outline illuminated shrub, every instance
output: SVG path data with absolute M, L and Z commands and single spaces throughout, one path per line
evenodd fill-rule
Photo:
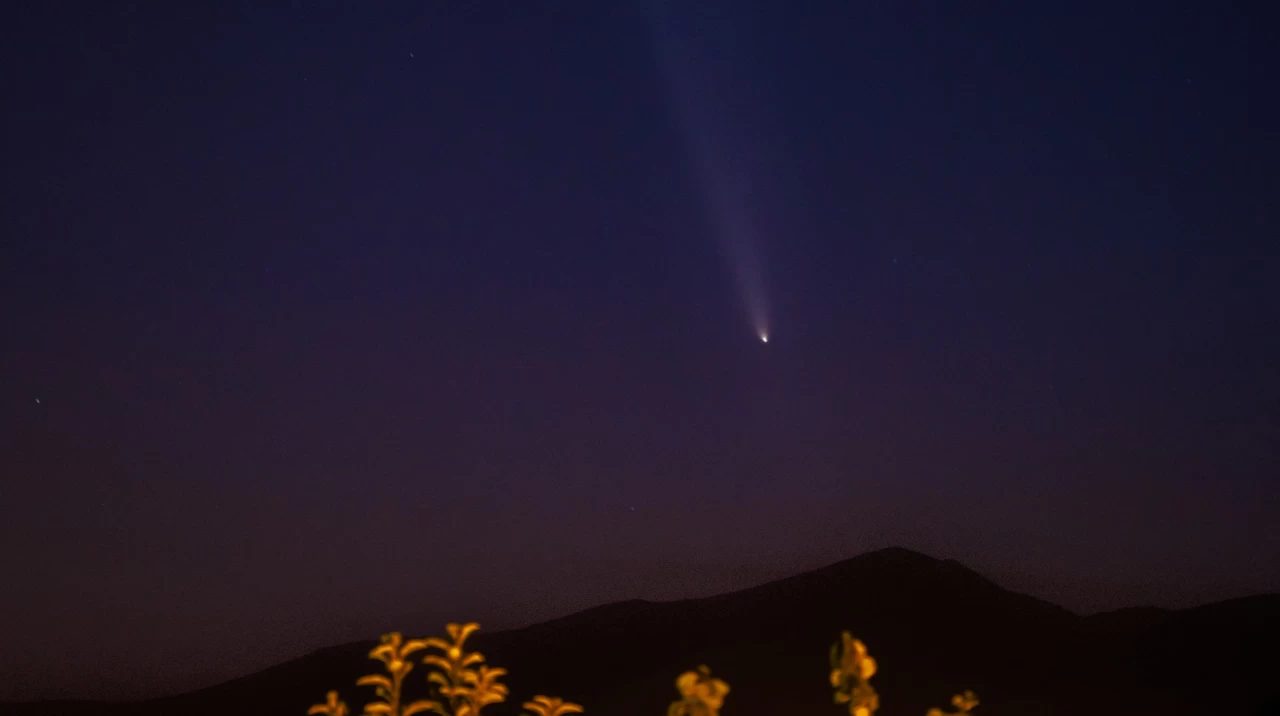
M 482 653 L 465 651 L 465 640 L 480 627 L 476 623 L 446 625 L 448 640 L 437 638 L 404 640 L 399 632 L 383 635 L 380 645 L 371 650 L 369 657 L 382 662 L 387 673 L 368 675 L 357 680 L 357 685 L 375 687 L 376 700 L 365 706 L 364 713 L 369 716 L 407 716 L 427 712 L 448 716 L 479 716 L 483 707 L 505 701 L 509 690 L 498 680 L 507 673 L 504 669 L 486 666 Z M 879 697 L 870 683 L 878 667 L 861 641 L 844 631 L 840 641 L 832 647 L 830 682 L 834 690 L 834 703 L 848 706 L 850 716 L 872 716 L 879 707 Z M 679 675 L 675 683 L 681 698 L 670 705 L 667 716 L 717 716 L 730 689 L 727 683 L 711 676 L 710 669 L 704 665 Z M 409 656 L 421 651 L 429 651 L 421 660 L 430 670 L 426 677 L 435 698 L 400 704 L 404 678 L 414 668 Z M 583 706 L 554 697 L 538 695 L 522 705 L 533 716 L 564 716 L 584 712 Z M 926 716 L 967 716 L 979 702 L 972 690 L 952 697 L 953 713 L 931 708 Z M 337 691 L 329 691 L 325 703 L 313 705 L 307 713 L 314 716 L 351 716 Z
M 848 705 L 851 716 L 871 716 L 879 707 L 879 697 L 869 683 L 877 668 L 875 660 L 868 655 L 865 645 L 846 631 L 842 635 L 841 642 L 833 646 L 831 652 L 832 670 L 830 676 L 830 682 L 835 691 L 835 703 Z
M 378 700 L 365 706 L 365 714 L 388 714 L 394 716 L 408 716 L 427 711 L 437 711 L 440 705 L 433 701 L 416 701 L 402 708 L 400 703 L 403 679 L 413 669 L 413 665 L 409 660 L 410 655 L 427 647 L 426 640 L 416 639 L 403 643 L 399 631 L 382 636 L 382 643 L 370 652 L 370 658 L 377 659 L 383 662 L 388 675 L 373 674 L 362 677 L 355 682 L 361 686 L 374 686 Z
M 958 709 L 954 712 L 947 713 L 937 708 L 932 708 L 927 712 L 927 716 L 967 716 L 973 708 L 977 706 L 979 702 L 976 696 L 972 691 L 966 690 L 964 693 L 953 696 L 952 704 Z
M 703 664 L 697 671 L 684 672 L 676 681 L 677 690 L 682 694 L 682 699 L 673 703 L 668 709 L 668 716 L 717 716 L 725 696 L 729 690 L 728 684 L 721 680 L 711 677 L 709 668 Z
M 504 669 L 487 667 L 484 663 L 484 656 L 478 652 L 466 652 L 464 647 L 466 638 L 480 627 L 477 623 L 461 624 L 447 624 L 446 629 L 452 642 L 434 638 L 425 639 L 424 645 L 442 653 L 427 655 L 422 662 L 435 669 L 427 676 L 428 682 L 435 685 L 446 703 L 432 703 L 431 710 L 444 716 L 477 716 L 485 706 L 506 700 L 508 689 L 497 680 L 506 673 Z
M 537 716 L 562 716 L 573 713 L 582 713 L 583 709 L 580 705 L 563 701 L 562 699 L 543 696 L 535 696 L 531 702 L 527 702 L 522 706 L 527 710 L 531 711 Z

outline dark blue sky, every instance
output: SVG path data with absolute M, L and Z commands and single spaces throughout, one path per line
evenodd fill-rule
M 4 129 L 0 280 L 0 674 L 0 697 L 148 695 L 222 679 L 337 641 L 473 618 L 497 628 L 621 598 L 691 596 L 750 584 L 894 543 L 961 560 L 1007 585 L 1086 611 L 1152 602 L 1173 607 L 1280 588 L 1280 265 L 1280 131 L 1273 16 L 1241 4 L 716 2 L 694 11 L 619 3 L 38 3 L 5 9 L 0 50 Z M 745 240 L 758 256 L 771 342 L 758 342 L 725 247 Z M 719 148 L 704 166 L 682 116 L 692 110 Z M 729 186 L 749 211 L 727 223 L 709 207 Z M 704 92 L 673 92 L 672 78 L 697 77 Z M 78 668 L 62 668 L 74 642 Z

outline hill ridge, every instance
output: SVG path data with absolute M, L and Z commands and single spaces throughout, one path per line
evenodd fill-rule
M 705 662 L 734 687 L 724 716 L 762 716 L 788 710 L 835 714 L 825 682 L 827 646 L 846 628 L 865 640 L 883 667 L 875 682 L 885 704 L 877 716 L 917 715 L 963 688 L 973 688 L 984 699 L 979 716 L 999 716 L 1029 713 L 1056 716 L 1078 713 L 1079 699 L 1087 699 L 1095 716 L 1158 712 L 1171 714 L 1252 713 L 1272 695 L 1266 689 L 1280 662 L 1270 648 L 1257 661 L 1241 660 L 1280 638 L 1280 595 L 1255 595 L 1181 611 L 1135 610 L 1112 621 L 1078 616 L 1054 604 L 1006 589 L 955 560 L 942 560 L 903 548 L 886 548 L 736 591 L 694 599 L 667 601 L 621 600 L 522 627 L 476 635 L 475 642 L 493 664 L 508 668 L 513 702 L 493 709 L 493 716 L 503 716 L 533 693 L 552 693 L 586 705 L 589 712 L 622 716 L 661 713 L 673 696 L 672 679 L 681 671 Z M 357 712 L 365 695 L 352 683 L 369 669 L 370 640 L 323 648 L 245 676 L 184 694 L 132 703 L 68 702 L 0 703 L 0 716 L 140 716 L 303 713 L 329 689 L 338 688 Z M 1196 653 L 1212 655 L 1212 668 L 1197 667 Z

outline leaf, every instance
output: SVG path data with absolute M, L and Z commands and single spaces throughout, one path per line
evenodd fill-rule
M 401 716 L 412 716 L 419 713 L 426 712 L 442 712 L 443 706 L 438 702 L 427 700 L 420 700 L 412 703 L 405 707 Z
M 451 648 L 451 644 L 437 637 L 430 637 L 423 640 L 427 648 L 432 648 L 441 650 L 446 652 Z
M 390 714 L 392 711 L 390 704 L 382 703 L 373 703 L 365 705 L 365 713 L 370 714 Z
M 447 688 L 452 685 L 445 675 L 436 670 L 428 674 L 427 679 L 428 683 L 434 683 L 439 685 L 439 686 Z
M 584 711 L 582 706 L 574 703 L 566 702 L 559 698 L 548 697 L 544 695 L 536 695 L 531 702 L 524 703 L 522 707 L 540 716 L 564 716 L 565 714 L 580 713 Z
M 337 716 L 346 716 L 347 712 L 346 704 L 340 700 L 339 696 L 337 691 L 331 690 L 326 694 L 326 703 L 311 706 L 308 711 L 308 715 Z
M 461 646 L 469 636 L 480 628 L 478 623 L 471 622 L 464 624 L 450 624 L 446 625 L 446 630 L 453 640 L 455 645 Z
M 404 644 L 401 650 L 401 654 L 402 658 L 407 656 L 417 651 L 424 649 L 428 647 L 428 640 L 424 639 L 412 639 Z
M 374 674 L 364 676 L 357 680 L 356 685 L 361 686 L 376 686 L 385 688 L 389 690 L 393 688 L 392 681 L 385 676 Z
M 435 655 L 428 655 L 423 658 L 423 663 L 445 672 L 450 672 L 454 669 L 452 663 L 442 657 Z

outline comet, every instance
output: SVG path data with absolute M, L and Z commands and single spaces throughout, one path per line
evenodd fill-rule
M 760 245 L 762 198 L 770 196 L 771 183 L 765 159 L 769 144 L 762 107 L 768 105 L 769 97 L 760 96 L 755 78 L 763 74 L 752 60 L 753 39 L 743 26 L 720 22 L 720 15 L 696 3 L 656 3 L 649 16 L 653 29 L 654 55 L 670 109 L 684 140 L 685 148 L 717 241 L 745 308 L 747 323 L 764 343 L 768 342 L 769 311 Z

